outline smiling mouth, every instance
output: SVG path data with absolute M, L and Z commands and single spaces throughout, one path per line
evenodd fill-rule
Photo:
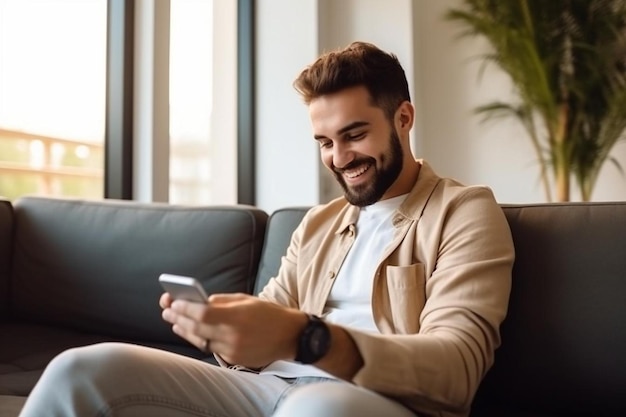
M 348 169 L 342 170 L 343 175 L 349 179 L 354 179 L 362 175 L 369 170 L 372 166 L 372 165 L 373 164 L 369 163 L 368 164 L 364 164 L 352 169 Z

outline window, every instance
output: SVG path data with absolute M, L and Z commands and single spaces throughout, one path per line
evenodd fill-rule
M 129 0 L 0 0 L 0 195 L 13 199 L 25 194 L 95 198 L 133 198 L 142 200 L 169 195 L 169 203 L 206 204 L 254 203 L 253 34 L 253 1 L 164 0 L 157 2 L 133 2 Z M 170 35 L 164 50 L 159 32 L 147 35 L 142 24 L 163 28 L 154 7 L 159 7 L 158 16 L 168 15 L 165 29 Z M 144 92 L 146 73 L 151 77 L 167 64 L 171 75 L 154 83 Z M 152 48 L 167 55 L 166 61 L 151 61 Z M 154 120 L 168 120 L 166 131 L 152 131 L 161 124 Z M 166 112 L 152 112 L 156 101 Z M 154 41 L 145 42 L 145 36 L 154 36 Z M 164 136 L 169 140 L 160 142 L 154 138 Z
M 25 194 L 39 194 L 55 196 L 76 196 L 100 199 L 103 195 L 105 100 L 106 39 L 107 0 L 0 0 L 0 195 L 13 199 Z
M 169 201 L 175 203 L 198 204 L 231 204 L 237 202 L 237 160 L 236 97 L 237 93 L 236 42 L 236 2 L 226 2 L 199 0 L 171 0 L 170 21 L 170 83 L 169 90 L 170 178 Z

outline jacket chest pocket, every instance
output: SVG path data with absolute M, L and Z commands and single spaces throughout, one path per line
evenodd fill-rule
M 420 263 L 416 263 L 408 266 L 386 266 L 386 274 L 392 320 L 397 333 L 406 334 L 417 333 L 420 327 L 419 322 L 419 318 L 426 301 L 425 292 L 425 278 L 424 265 Z

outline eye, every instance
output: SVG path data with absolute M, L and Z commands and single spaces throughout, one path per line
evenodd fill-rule
M 347 140 L 356 141 L 354 140 L 359 140 L 365 137 L 366 133 L 366 132 L 362 131 L 364 132 L 360 132 L 348 134 L 346 136 Z
M 332 141 L 328 140 L 320 140 L 318 141 L 320 148 L 328 148 L 332 147 Z

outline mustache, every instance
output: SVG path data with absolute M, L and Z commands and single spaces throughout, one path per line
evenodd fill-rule
M 366 157 L 368 158 L 362 158 L 354 160 L 342 168 L 337 168 L 337 167 L 333 165 L 333 171 L 338 174 L 342 174 L 346 171 L 351 170 L 358 167 L 359 166 L 367 164 L 375 164 L 375 159 L 370 157 Z

